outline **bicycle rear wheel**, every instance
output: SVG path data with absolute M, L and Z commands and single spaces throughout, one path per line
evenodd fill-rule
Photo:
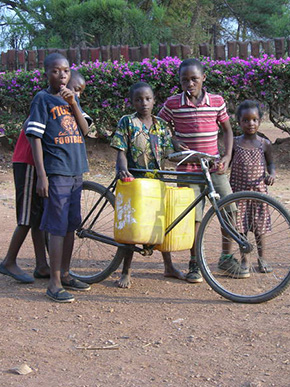
M 78 279 L 88 283 L 94 283 L 102 281 L 115 271 L 119 266 L 123 258 L 123 253 L 124 249 L 119 249 L 115 246 L 106 243 L 106 240 L 101 241 L 93 239 L 87 236 L 87 231 L 94 233 L 102 234 L 105 238 L 108 237 L 113 238 L 114 216 L 114 206 L 115 196 L 109 191 L 106 192 L 106 187 L 94 182 L 84 181 L 83 184 L 81 200 L 81 209 L 83 222 L 76 233 L 74 246 L 71 263 L 71 274 Z M 98 200 L 99 202 L 88 218 L 86 218 Z M 97 219 L 94 222 L 94 218 L 98 215 Z
M 273 198 L 267 195 L 255 192 L 242 191 L 232 194 L 218 202 L 219 209 L 227 225 L 238 233 L 240 239 L 248 240 L 252 246 L 251 252 L 245 254 L 240 251 L 239 244 L 226 236 L 222 236 L 220 224 L 216 214 L 212 207 L 206 214 L 200 226 L 197 238 L 197 253 L 202 274 L 208 283 L 217 293 L 230 300 L 242 303 L 259 303 L 273 299 L 283 292 L 290 283 L 290 215 L 283 205 Z M 231 276 L 225 271 L 221 271 L 218 267 L 219 259 L 222 249 L 222 243 L 229 242 L 233 245 L 231 251 L 239 263 L 244 257 L 250 274 L 248 278 L 236 279 Z M 272 272 L 260 273 L 258 265 L 258 247 L 261 252 L 261 234 L 263 238 L 263 257 L 272 268 Z M 231 214 L 228 207 L 231 203 L 237 206 L 237 212 Z M 241 211 L 246 205 L 247 211 Z M 247 214 L 242 218 L 241 213 Z M 265 211 L 267 215 L 263 218 Z

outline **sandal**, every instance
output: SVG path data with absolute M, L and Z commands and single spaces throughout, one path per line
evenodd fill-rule
M 265 260 L 261 259 L 258 258 L 258 268 L 261 274 L 262 273 L 269 273 L 273 271 L 273 269 L 270 264 L 268 264 Z
M 34 278 L 39 279 L 46 279 L 50 278 L 50 274 L 49 273 L 44 275 L 40 273 L 37 269 L 35 269 L 33 274 Z
M 47 289 L 46 295 L 51 299 L 56 302 L 63 303 L 69 303 L 75 301 L 74 296 L 67 292 L 62 288 L 60 289 L 54 293 L 49 289 Z
M 61 282 L 63 287 L 70 290 L 79 291 L 86 291 L 91 289 L 91 286 L 88 284 L 73 278 L 73 279 L 66 281 L 62 279 Z
M 22 274 L 15 274 L 10 271 L 1 263 L 0 266 L 0 272 L 1 274 L 9 276 L 20 282 L 24 284 L 30 284 L 34 282 L 34 279 L 29 275 L 23 272 Z

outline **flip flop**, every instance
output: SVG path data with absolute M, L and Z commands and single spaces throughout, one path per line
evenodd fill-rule
M 38 272 L 37 269 L 35 269 L 33 274 L 34 278 L 41 279 L 46 279 L 50 278 L 50 274 L 43 275 Z
M 59 290 L 54 293 L 49 289 L 47 289 L 46 295 L 51 299 L 56 302 L 63 303 L 69 303 L 74 301 L 75 300 L 74 296 L 67 292 L 62 288 L 59 289 Z
M 29 284 L 34 282 L 34 279 L 29 275 L 25 273 L 21 274 L 15 274 L 11 272 L 2 264 L 0 264 L 0 272 L 1 274 L 9 276 L 13 278 L 17 281 L 25 284 Z

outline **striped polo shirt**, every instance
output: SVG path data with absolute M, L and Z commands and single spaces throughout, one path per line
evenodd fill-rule
M 224 100 L 221 96 L 208 93 L 203 89 L 204 96 L 201 102 L 196 106 L 191 102 L 184 92 L 168 98 L 158 115 L 164 120 L 171 123 L 174 128 L 177 140 L 184 142 L 190 149 L 215 155 L 219 154 L 218 147 L 218 134 L 219 128 L 218 123 L 223 123 L 229 119 Z M 193 164 L 183 164 L 178 167 L 178 170 L 191 172 L 200 170 L 200 167 Z

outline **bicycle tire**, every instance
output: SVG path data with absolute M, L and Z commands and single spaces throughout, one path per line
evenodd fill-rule
M 72 276 L 87 283 L 96 283 L 102 281 L 111 275 L 119 266 L 122 261 L 124 250 L 97 240 L 92 239 L 88 237 L 78 237 L 79 232 L 88 228 L 96 214 L 101 210 L 99 218 L 93 225 L 91 229 L 97 231 L 103 235 L 113 238 L 114 207 L 115 197 L 111 191 L 106 191 L 107 188 L 95 182 L 88 181 L 84 181 L 82 190 L 81 203 L 82 218 L 84 221 L 87 215 L 101 195 L 105 194 L 101 201 L 86 221 L 76 233 L 74 247 L 72 255 L 71 266 L 70 272 Z M 103 209 L 100 208 L 104 205 Z
M 219 221 L 213 208 L 209 209 L 201 223 L 197 237 L 197 253 L 199 265 L 203 275 L 208 284 L 220 295 L 232 301 L 242 303 L 259 303 L 271 300 L 281 294 L 290 285 L 290 215 L 287 209 L 280 203 L 269 195 L 250 191 L 243 191 L 229 195 L 218 202 L 218 207 L 221 212 L 226 223 L 239 232 L 240 238 L 245 238 L 245 234 L 241 233 L 240 206 L 246 203 L 251 206 L 243 222 L 250 222 L 246 227 L 253 230 L 248 232 L 246 238 L 253 245 L 253 250 L 244 256 L 248 259 L 247 265 L 250 276 L 246 278 L 234 279 L 225 272 L 221 273 L 218 266 L 221 249 L 222 235 Z M 261 217 L 257 217 L 258 205 L 264 205 L 263 209 L 269 211 L 270 217 L 270 229 L 264 234 L 264 258 L 272 268 L 272 272 L 260 273 L 257 261 L 258 256 L 256 239 L 253 232 L 258 229 Z M 232 241 L 234 257 L 240 262 L 242 254 L 237 242 Z M 237 206 L 236 217 L 229 213 L 226 208 L 231 202 Z

